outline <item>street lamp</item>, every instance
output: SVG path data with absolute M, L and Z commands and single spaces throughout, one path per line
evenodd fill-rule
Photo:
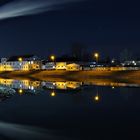
M 20 62 L 24 60 L 20 57 L 19 59 L 18 57 L 18 61 L 20 61 Z
M 50 58 L 53 62 L 55 60 L 55 56 L 53 55 L 51 55 Z
M 94 53 L 94 56 L 96 60 L 96 63 L 98 63 L 99 55 L 99 53 Z

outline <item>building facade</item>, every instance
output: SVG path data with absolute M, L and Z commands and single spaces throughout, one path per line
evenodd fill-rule
M 16 71 L 21 70 L 25 71 L 34 70 L 40 70 L 42 68 L 42 64 L 41 60 L 37 59 L 37 57 L 35 56 L 29 55 L 27 56 L 14 56 L 7 59 L 6 58 L 2 58 L 1 60 L 0 67 L 0 71 Z
M 56 67 L 54 62 L 47 62 L 46 64 L 42 65 L 42 70 L 55 70 L 55 66 Z
M 56 62 L 56 70 L 66 70 L 67 64 L 66 62 Z
M 67 64 L 66 69 L 68 71 L 79 71 L 81 69 L 80 65 L 75 63 L 70 63 L 72 64 Z

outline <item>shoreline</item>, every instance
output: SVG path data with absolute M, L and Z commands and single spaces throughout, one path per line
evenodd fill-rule
M 56 70 L 48 71 L 44 70 L 46 71 L 20 71 L 4 72 L 0 72 L 0 77 L 1 79 L 22 80 L 36 81 L 59 82 L 64 82 L 68 81 L 75 82 L 80 82 L 85 83 L 89 85 L 109 86 L 110 86 L 114 87 L 132 85 L 133 86 L 140 86 L 140 70 L 138 71 L 74 71 Z
M 42 70 L 40 71 L 18 71 L 4 72 L 0 72 L 0 77 L 14 78 L 18 77 L 40 79 L 40 80 L 50 78 L 60 78 L 64 79 L 79 80 L 84 81 L 82 80 L 91 79 L 108 79 L 117 80 L 134 81 L 140 81 L 140 70 L 126 71 L 100 71 L 96 70 L 88 71 L 74 71 L 56 70 L 50 70 L 52 71 L 46 70 L 42 71 Z

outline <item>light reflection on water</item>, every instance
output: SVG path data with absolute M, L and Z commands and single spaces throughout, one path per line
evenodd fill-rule
M 52 133 L 50 139 L 57 139 L 56 135 L 57 136 L 62 136 L 63 139 L 71 139 L 75 140 L 86 139 L 92 139 L 95 137 L 103 137 L 98 133 L 109 134 L 108 137 L 112 137 L 115 132 L 129 132 L 131 127 L 135 128 L 139 126 L 140 122 L 140 104 L 139 100 L 140 96 L 140 91 L 139 84 L 135 83 L 114 82 L 104 81 L 100 80 L 100 81 L 85 82 L 73 81 L 48 81 L 24 80 L 4 79 L 0 78 L 0 95 L 1 99 L 0 108 L 0 119 L 2 122 L 6 122 L 7 130 L 3 131 L 3 135 L 9 135 L 4 131 L 10 131 L 8 126 L 10 122 L 10 128 L 20 124 L 14 133 L 21 130 L 23 132 L 18 136 L 22 137 L 25 133 L 22 129 L 23 129 L 23 125 L 34 126 L 38 128 L 44 128 L 42 133 L 38 133 L 38 129 L 34 132 L 35 131 L 28 132 L 35 137 L 35 132 L 37 136 L 41 135 L 45 138 L 44 130 L 48 130 Z M 0 122 L 0 129 L 3 130 L 2 126 Z M 34 95 L 36 96 L 29 96 Z
M 8 79 L 0 78 L 0 101 L 4 101 L 9 98 L 17 94 L 22 95 L 26 94 L 29 95 L 36 95 L 46 91 L 49 96 L 54 97 L 55 97 L 60 94 L 57 93 L 67 93 L 71 92 L 73 94 L 77 94 L 87 91 L 91 88 L 93 90 L 94 88 L 94 92 L 95 94 L 88 98 L 91 100 L 95 102 L 100 102 L 102 98 L 101 95 L 99 88 L 108 87 L 113 90 L 117 89 L 115 88 L 119 88 L 121 89 L 126 87 L 129 88 L 139 88 L 140 86 L 139 84 L 135 83 L 114 82 L 112 82 L 105 80 L 97 80 L 89 82 L 83 81 L 85 82 L 73 81 L 68 81 L 64 80 L 60 81 L 57 80 L 53 81 L 40 81 L 27 79 L 21 80 L 23 79 Z
M 93 101 L 99 102 L 101 98 L 100 94 L 98 90 L 99 87 L 106 87 L 104 86 L 110 87 L 113 91 L 115 88 L 122 87 L 140 87 L 140 85 L 135 83 L 111 82 L 102 80 L 98 81 L 87 82 L 71 81 L 39 81 L 26 79 L 22 80 L 12 79 L 6 79 L 0 78 L 0 93 L 1 101 L 3 101 L 8 98 L 17 93 L 20 95 L 26 94 L 31 95 L 35 95 L 40 93 L 41 92 L 49 90 L 49 92 L 50 96 L 54 97 L 56 96 L 58 91 L 60 92 L 67 91 L 71 90 L 74 94 L 76 90 L 78 94 L 79 90 L 81 90 L 85 88 L 93 87 L 96 89 L 96 93 L 92 98 Z
M 111 89 L 115 89 L 117 87 L 140 87 L 140 84 L 134 83 L 115 82 L 105 81 L 104 80 L 88 82 L 70 81 L 62 80 L 64 81 L 44 81 L 28 80 L 30 79 L 26 80 L 8 79 L 6 79 L 0 78 L 0 86 L 1 92 L 4 87 L 8 89 L 13 89 L 18 92 L 17 93 L 21 95 L 25 93 L 26 92 L 36 93 L 39 90 L 52 90 L 51 95 L 54 96 L 55 96 L 55 94 L 54 92 L 58 90 L 75 90 L 82 89 L 87 87 L 91 87 L 92 86 L 97 88 L 98 87 L 103 86 L 101 87 L 107 86 L 113 88 Z

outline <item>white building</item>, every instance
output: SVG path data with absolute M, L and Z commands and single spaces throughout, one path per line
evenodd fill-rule
M 38 59 L 37 58 L 36 56 L 30 55 L 26 55 L 24 56 L 15 56 L 11 57 L 8 59 L 2 58 L 1 60 L 0 67 L 0 71 L 10 71 L 21 70 L 25 71 L 32 70 L 40 70 L 42 66 L 42 62 Z
M 136 61 L 132 60 L 133 61 L 125 61 L 121 64 L 124 66 L 140 66 L 140 61 Z
M 42 65 L 42 70 L 55 70 L 55 63 L 53 62 L 47 62 L 46 64 Z
M 42 65 L 42 70 L 60 70 L 75 71 L 79 71 L 81 68 L 79 64 L 73 63 L 68 63 L 67 65 L 67 62 L 47 62 L 46 64 Z

